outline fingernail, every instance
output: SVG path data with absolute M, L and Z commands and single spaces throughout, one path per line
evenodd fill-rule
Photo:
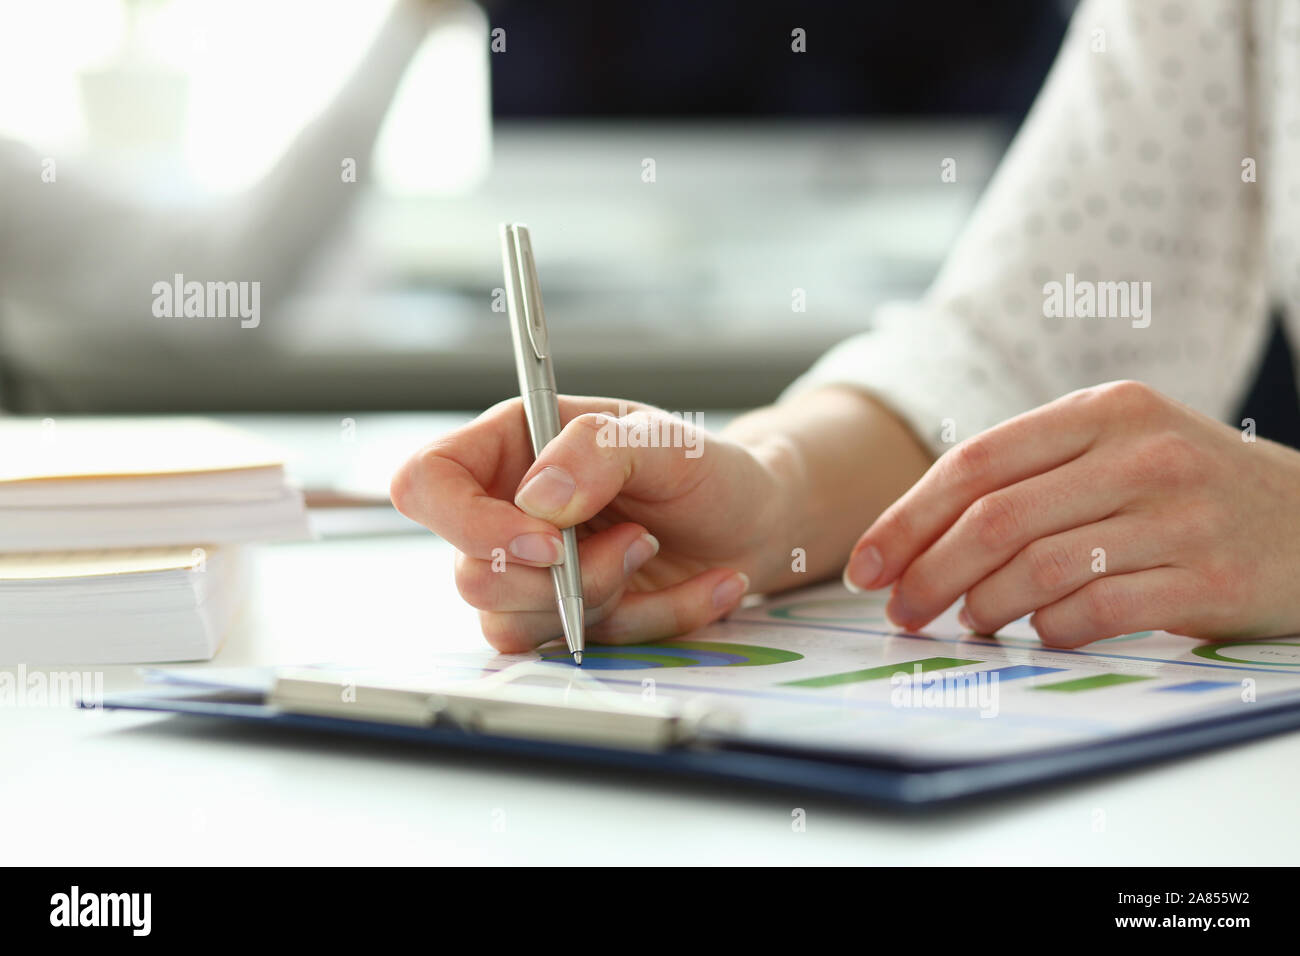
M 576 486 L 574 479 L 566 472 L 554 466 L 549 466 L 542 469 L 521 488 L 515 498 L 515 505 L 532 516 L 545 518 L 559 513 L 573 496 Z
M 749 579 L 744 573 L 738 572 L 716 586 L 712 598 L 714 609 L 723 609 L 734 605 L 749 589 Z
M 560 538 L 542 533 L 529 533 L 518 536 L 509 543 L 509 552 L 520 560 L 549 565 L 563 563 L 563 546 Z
M 643 533 L 630 545 L 625 553 L 623 567 L 624 565 L 624 576 L 632 574 L 657 554 L 660 546 L 656 538 L 648 533 Z
M 844 575 L 845 584 L 854 592 L 871 589 L 883 570 L 883 559 L 878 549 L 872 544 L 852 556 Z
M 863 589 L 859 587 L 850 579 L 848 566 L 846 566 L 842 576 L 842 582 L 845 588 L 852 594 L 859 594 L 863 592 Z
M 905 628 L 910 626 L 915 617 L 914 613 L 899 593 L 895 592 L 886 606 L 886 615 L 896 624 Z
M 966 629 L 974 632 L 975 628 L 969 615 L 965 607 L 963 605 L 958 614 L 958 621 L 962 627 L 966 628 Z

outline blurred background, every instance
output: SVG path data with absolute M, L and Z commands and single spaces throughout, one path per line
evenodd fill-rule
M 0 249 L 19 255 L 38 242 L 40 282 L 0 285 L 0 398 L 9 412 L 481 409 L 515 389 L 506 320 L 492 305 L 502 282 L 496 224 L 509 219 L 530 224 L 564 391 L 629 396 L 675 408 L 744 407 L 769 400 L 831 344 L 863 328 L 881 300 L 919 296 L 937 269 L 1039 87 L 1063 35 L 1072 3 L 1008 0 L 995 4 L 660 0 L 652 5 L 538 0 L 441 4 L 401 0 L 408 14 L 394 29 L 389 4 L 356 0 L 0 0 L 0 138 L 22 145 L 0 186 Z M 154 317 L 150 284 L 184 270 L 187 279 L 263 281 L 261 323 Z M 340 178 L 341 156 L 304 134 L 314 120 L 361 130 L 378 123 L 373 158 L 355 131 L 360 182 Z M 20 191 L 65 197 L 56 222 L 4 214 Z M 239 248 L 173 260 L 168 232 Z M 391 98 L 376 77 L 410 53 Z M 238 263 L 239 274 L 193 274 L 203 262 Z M 40 182 L 42 158 L 58 159 L 58 183 Z M 957 182 L 940 180 L 943 159 L 957 159 Z M 232 231 L 232 213 L 251 209 L 259 215 Z M 103 286 L 59 296 L 60 282 Z M 806 53 L 792 50 L 794 29 L 804 30 Z

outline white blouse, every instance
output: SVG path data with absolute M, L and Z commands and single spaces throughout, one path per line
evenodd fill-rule
M 1245 395 L 1265 345 L 1271 308 L 1281 303 L 1292 343 L 1300 339 L 1300 0 L 1085 0 L 1076 13 L 1056 62 L 1020 132 L 931 288 L 920 302 L 885 306 L 869 330 L 837 345 L 787 391 L 787 395 L 827 384 L 851 384 L 869 391 L 899 413 L 934 452 L 1076 388 L 1120 378 L 1139 379 L 1215 418 L 1226 419 Z M 935 188 L 943 188 L 941 157 L 935 156 Z

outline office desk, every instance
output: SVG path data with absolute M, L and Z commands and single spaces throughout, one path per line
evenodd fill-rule
M 922 815 L 873 811 L 792 792 L 745 790 L 537 764 L 516 765 L 437 755 L 411 748 L 301 735 L 260 735 L 250 728 L 142 714 L 0 707 L 0 814 L 6 822 L 5 863 L 83 865 L 294 863 L 323 864 L 535 863 L 666 864 L 679 863 L 1004 864 L 1293 864 L 1300 856 L 1300 828 L 1292 822 L 1300 774 L 1300 733 L 1278 737 L 1155 767 Z M 255 552 L 252 592 L 225 648 L 209 667 L 323 661 L 417 662 L 433 650 L 481 649 L 474 613 L 453 592 L 450 547 L 428 534 L 402 534 L 268 546 Z M 131 667 L 105 668 L 106 693 L 140 685 Z M 791 830 L 794 808 L 806 810 L 806 831 Z
M 4 858 L 10 864 L 467 863 L 650 863 L 1137 864 L 1293 863 L 1300 855 L 1300 829 L 1291 822 L 1300 778 L 1300 733 L 1152 768 L 923 816 L 868 811 L 801 795 L 729 789 L 534 764 L 520 766 L 438 756 L 414 749 L 302 736 L 261 736 L 249 729 L 142 714 L 0 709 L 0 811 L 7 822 Z M 451 599 L 450 548 L 432 537 L 403 536 L 275 546 L 258 553 L 252 600 L 215 665 L 341 660 L 417 660 L 432 649 L 479 648 L 472 610 Z M 139 684 L 130 668 L 107 668 L 106 692 Z M 791 812 L 806 810 L 806 832 L 792 832 Z

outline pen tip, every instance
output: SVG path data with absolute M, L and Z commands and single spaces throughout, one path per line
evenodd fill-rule
M 582 597 L 566 595 L 558 604 L 562 628 L 567 648 L 571 653 L 576 665 L 581 666 L 584 647 L 584 607 Z

